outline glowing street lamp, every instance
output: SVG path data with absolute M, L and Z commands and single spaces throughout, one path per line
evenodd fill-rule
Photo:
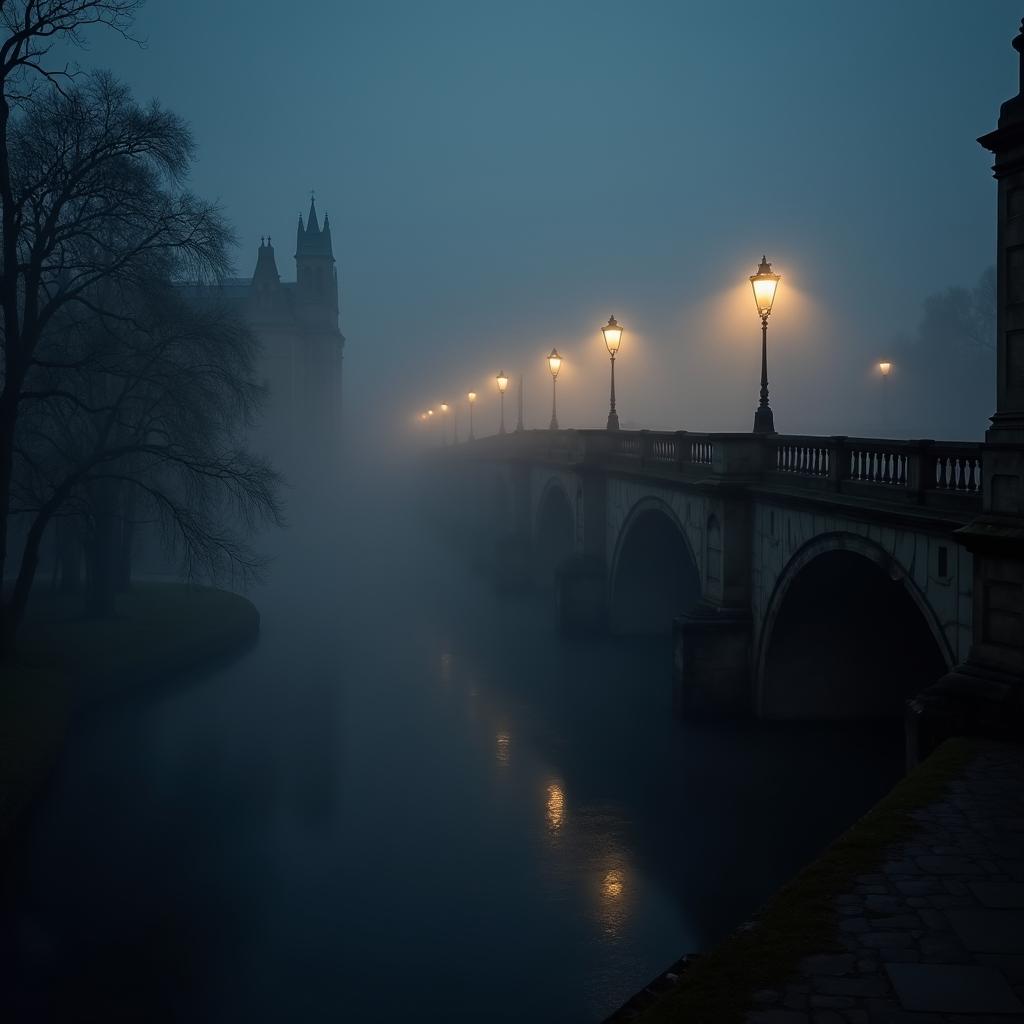
M 878 369 L 882 377 L 882 411 L 883 429 L 888 431 L 888 398 L 887 394 L 888 390 L 887 380 L 892 370 L 892 362 L 885 360 L 878 362 Z
M 750 278 L 756 305 L 762 324 L 762 363 L 759 407 L 756 411 L 753 429 L 754 433 L 774 433 L 775 429 L 772 412 L 769 405 L 767 367 L 767 328 L 768 318 L 771 313 L 780 275 L 772 273 L 771 266 L 764 255 L 755 275 Z
M 614 367 L 616 355 L 619 349 L 623 332 L 622 326 L 618 324 L 614 316 L 610 316 L 608 324 L 601 328 L 610 357 L 611 369 L 610 402 L 610 409 L 607 420 L 606 429 L 611 430 L 619 430 L 619 423 L 616 408 Z
M 504 395 L 508 387 L 509 379 L 503 371 L 499 371 L 496 381 L 500 396 L 500 423 L 499 434 L 505 434 L 504 408 Z
M 447 445 L 447 426 L 443 418 L 441 422 L 442 430 L 442 445 Z M 449 407 L 447 403 L 441 403 L 440 408 L 443 417 L 446 417 L 449 410 Z
M 472 441 L 474 439 L 473 424 L 473 410 L 474 404 L 477 398 L 477 394 L 474 390 L 467 393 L 467 397 L 469 404 L 469 433 L 468 440 Z
M 562 359 L 559 355 L 556 348 L 553 348 L 547 359 L 548 367 L 552 377 L 552 415 L 549 430 L 559 430 L 556 411 L 556 385 L 557 377 L 561 367 Z

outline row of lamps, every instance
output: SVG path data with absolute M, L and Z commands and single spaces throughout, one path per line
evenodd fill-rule
M 759 405 L 755 412 L 753 433 L 775 433 L 773 414 L 770 407 L 767 366 L 767 328 L 781 275 L 774 273 L 764 254 L 756 272 L 749 277 L 762 329 L 761 373 Z M 619 429 L 615 390 L 615 360 L 621 344 L 624 329 L 613 314 L 601 329 L 610 359 L 610 401 L 606 429 L 613 431 Z M 558 431 L 557 406 L 557 380 L 563 360 L 555 347 L 546 358 L 552 381 L 552 411 L 549 429 Z M 506 433 L 504 414 L 504 397 L 510 378 L 502 371 L 498 371 L 496 382 L 501 404 L 499 434 Z M 473 439 L 473 407 L 478 395 L 474 390 L 467 393 L 470 412 L 470 425 L 469 438 Z M 883 377 L 887 379 L 892 369 L 891 361 L 879 361 L 878 368 Z M 420 415 L 422 420 L 427 421 L 434 414 L 432 409 Z M 448 405 L 442 402 L 441 411 L 447 413 Z

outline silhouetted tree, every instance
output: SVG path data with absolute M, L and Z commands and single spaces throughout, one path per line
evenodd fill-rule
M 45 360 L 38 360 L 17 449 L 20 469 L 14 484 L 15 511 L 30 518 L 21 565 L 12 598 L 12 614 L 19 615 L 31 584 L 44 532 L 54 515 L 78 514 L 86 542 L 90 607 L 99 613 L 109 609 L 114 593 L 129 580 L 133 531 L 137 522 L 158 523 L 168 546 L 178 552 L 186 575 L 252 577 L 262 564 L 244 536 L 259 522 L 280 523 L 275 474 L 265 460 L 247 452 L 241 435 L 258 410 L 265 392 L 254 380 L 256 339 L 235 311 L 216 301 L 191 301 L 168 283 L 154 280 L 121 297 L 126 304 L 116 317 L 104 313 L 69 325 L 44 342 Z
M 120 340 L 152 336 L 152 323 L 141 297 L 155 295 L 157 281 L 217 279 L 227 269 L 231 232 L 217 208 L 192 196 L 182 185 L 194 149 L 190 132 L 179 118 L 154 104 L 142 109 L 110 75 L 96 73 L 80 83 L 69 68 L 45 66 L 50 46 L 59 39 L 76 41 L 83 27 L 100 22 L 125 33 L 138 3 L 131 0 L 25 0 L 0 4 L 0 19 L 8 34 L 0 43 L 0 320 L 3 360 L 0 396 L 0 581 L 8 569 L 13 488 L 16 474 L 33 474 L 26 459 L 39 456 L 36 442 L 44 443 L 56 395 L 53 374 L 93 368 L 93 353 L 66 361 L 48 349 L 58 336 L 69 337 L 100 324 L 105 335 L 121 320 Z M 54 515 L 66 513 L 68 499 L 83 501 L 84 469 L 74 479 L 54 480 L 54 491 L 34 508 L 12 594 L 0 596 L 0 655 L 9 650 L 34 577 L 42 533 Z M 194 554 L 208 543 L 207 554 L 231 551 L 229 542 L 218 536 L 211 507 L 188 514 L 186 502 L 170 505 Z M 222 482 L 229 471 L 223 433 L 211 439 L 203 473 Z M 94 382 L 86 395 L 69 390 L 63 396 L 101 416 L 119 401 L 115 395 L 97 399 Z M 256 473 L 254 463 L 241 477 L 269 482 L 268 471 Z M 31 444 L 21 421 L 31 416 L 35 433 Z M 102 365 L 99 379 L 119 379 L 111 366 Z M 112 421 L 103 445 L 109 444 L 122 425 Z M 99 448 L 91 466 L 110 461 Z M 46 407 L 46 415 L 33 415 L 33 402 Z M 28 505 L 16 511 L 32 514 Z
M 996 313 L 995 272 L 991 267 L 983 272 L 973 288 L 950 286 L 927 297 L 924 302 L 921 317 L 914 333 L 893 339 L 892 354 L 895 365 L 894 394 L 901 420 L 915 425 L 915 431 L 919 436 L 926 433 L 947 438 L 970 438 L 980 436 L 994 407 L 995 317 Z

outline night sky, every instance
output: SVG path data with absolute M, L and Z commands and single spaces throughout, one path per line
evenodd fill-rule
M 316 2 L 288 5 L 240 0 L 151 0 L 137 21 L 145 50 L 98 32 L 82 65 L 110 67 L 144 99 L 156 97 L 192 123 L 200 151 L 191 186 L 222 203 L 239 233 L 238 273 L 250 275 L 260 235 L 272 235 L 283 279 L 292 279 L 295 223 L 315 187 L 319 211 L 331 214 L 342 299 L 348 421 L 403 437 L 418 410 L 476 387 L 482 429 L 494 426 L 493 374 L 525 375 L 527 426 L 547 425 L 551 389 L 543 357 L 554 343 L 567 359 L 558 383 L 562 425 L 603 425 L 608 361 L 597 329 L 612 312 L 628 327 L 617 369 L 622 426 L 747 430 L 757 397 L 759 327 L 747 281 L 764 251 L 783 277 L 769 334 L 773 406 L 782 432 L 872 432 L 873 363 L 886 354 L 894 335 L 914 329 L 925 296 L 949 284 L 972 285 L 994 258 L 995 194 L 987 153 L 973 140 L 994 127 L 1000 103 L 1016 92 L 1016 58 L 1009 45 L 1020 19 L 1019 2 L 724 3 L 659 2 Z

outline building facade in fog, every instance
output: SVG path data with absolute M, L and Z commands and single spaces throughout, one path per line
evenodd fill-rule
M 329 217 L 325 215 L 322 227 L 312 198 L 306 222 L 299 214 L 295 248 L 296 281 L 282 281 L 270 237 L 261 240 L 252 278 L 231 278 L 221 286 L 228 300 L 237 303 L 262 344 L 262 374 L 271 396 L 260 431 L 263 447 L 285 457 L 337 439 L 341 428 L 343 336 L 339 328 L 338 288 Z

